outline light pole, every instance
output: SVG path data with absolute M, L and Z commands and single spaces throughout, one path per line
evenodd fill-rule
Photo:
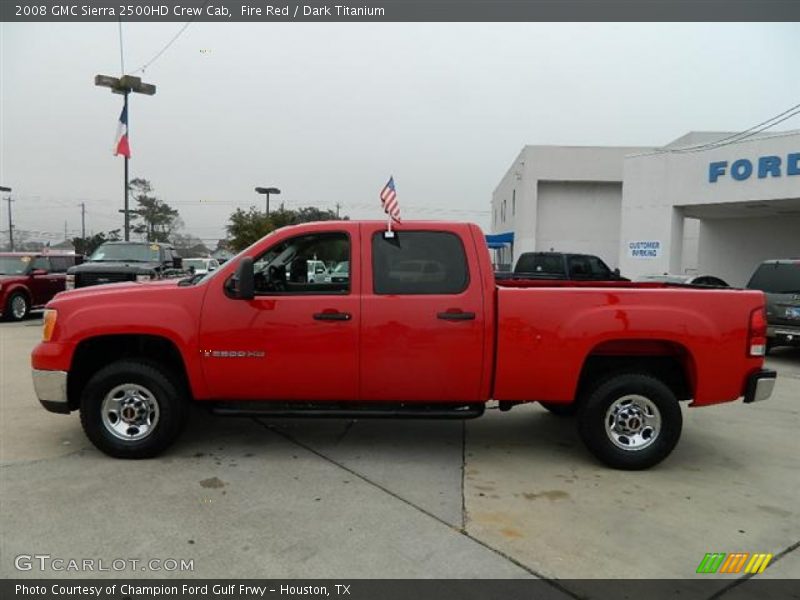
M 13 224 L 11 208 L 11 204 L 13 201 L 10 195 L 6 199 L 8 206 L 9 240 L 9 251 L 14 252 L 13 231 Z M 0 186 L 0 192 L 5 192 L 10 193 L 12 190 L 12 188 L 4 186 Z
M 273 187 L 263 188 L 265 187 L 256 187 L 255 190 L 256 193 L 263 194 L 266 196 L 266 216 L 269 217 L 269 202 L 270 194 L 279 195 L 281 192 L 279 188 Z
M 97 86 L 110 88 L 113 93 L 124 95 L 124 113 L 126 121 L 126 133 L 130 141 L 130 120 L 128 110 L 129 106 L 128 97 L 130 93 L 139 93 L 152 96 L 156 93 L 156 86 L 152 84 L 142 83 L 141 78 L 128 75 L 124 75 L 119 78 L 103 75 L 95 75 L 95 85 Z M 124 161 L 124 211 L 124 237 L 125 241 L 129 241 L 130 220 L 128 178 L 128 169 L 129 157 L 125 154 Z

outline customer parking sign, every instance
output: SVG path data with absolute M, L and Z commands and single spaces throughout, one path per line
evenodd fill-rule
M 661 242 L 658 240 L 644 240 L 640 241 L 630 241 L 628 244 L 628 253 L 630 258 L 645 259 L 653 259 L 661 256 Z

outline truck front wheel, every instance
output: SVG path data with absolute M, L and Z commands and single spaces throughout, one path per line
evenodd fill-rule
M 626 470 L 639 470 L 648 468 L 664 460 L 676 446 L 682 429 L 682 414 L 677 398 L 670 388 L 657 378 L 643 373 L 629 373 L 617 375 L 603 381 L 592 390 L 581 404 L 578 416 L 578 426 L 580 435 L 589 450 L 601 461 L 614 468 Z
M 80 414 L 82 426 L 88 438 L 98 449 L 113 457 L 134 459 L 154 457 L 168 447 L 178 436 L 184 427 L 187 417 L 187 402 L 179 390 L 183 387 L 174 383 L 174 377 L 154 363 L 142 360 L 120 360 L 101 369 L 90 378 L 81 395 Z

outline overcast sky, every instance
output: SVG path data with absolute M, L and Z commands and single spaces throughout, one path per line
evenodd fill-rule
M 150 179 L 159 196 L 180 210 L 188 232 L 207 239 L 222 238 L 228 215 L 238 206 L 264 205 L 253 186 L 278 186 L 288 207 L 341 204 L 343 213 L 355 218 L 381 218 L 378 192 L 390 174 L 395 176 L 403 218 L 471 219 L 487 227 L 491 192 L 523 145 L 663 145 L 691 130 L 741 131 L 800 102 L 800 24 L 226 24 L 194 23 L 143 75 L 144 80 L 158 85 L 157 95 L 131 97 L 131 175 Z M 104 231 L 121 225 L 123 159 L 112 155 L 112 143 L 123 98 L 93 85 L 95 73 L 120 75 L 118 24 L 0 24 L 0 184 L 13 187 L 15 225 L 18 229 L 63 232 L 65 219 L 72 234 L 80 229 L 80 201 L 87 202 L 87 231 Z M 125 69 L 129 73 L 151 59 L 180 28 L 182 24 L 123 24 Z M 0 229 L 7 230 L 6 202 L 2 202 Z M 800 117 L 782 124 L 781 129 L 799 128 Z

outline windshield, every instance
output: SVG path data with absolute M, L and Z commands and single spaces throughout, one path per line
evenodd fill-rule
M 89 261 L 94 262 L 120 261 L 143 262 L 160 262 L 160 246 L 156 244 L 124 244 L 115 243 L 113 244 L 103 244 L 90 256 Z
M 789 263 L 767 263 L 763 264 L 756 270 L 747 286 L 750 289 L 755 289 L 770 293 L 800 293 L 800 261 Z
M 31 263 L 32 259 L 30 256 L 0 256 L 0 275 L 20 275 L 25 273 Z
M 333 273 L 345 274 L 349 273 L 349 261 L 345 261 L 338 264 L 337 264 L 333 271 Z
M 187 269 L 192 267 L 196 269 L 204 269 L 207 267 L 207 263 L 205 259 L 183 259 L 183 268 Z

